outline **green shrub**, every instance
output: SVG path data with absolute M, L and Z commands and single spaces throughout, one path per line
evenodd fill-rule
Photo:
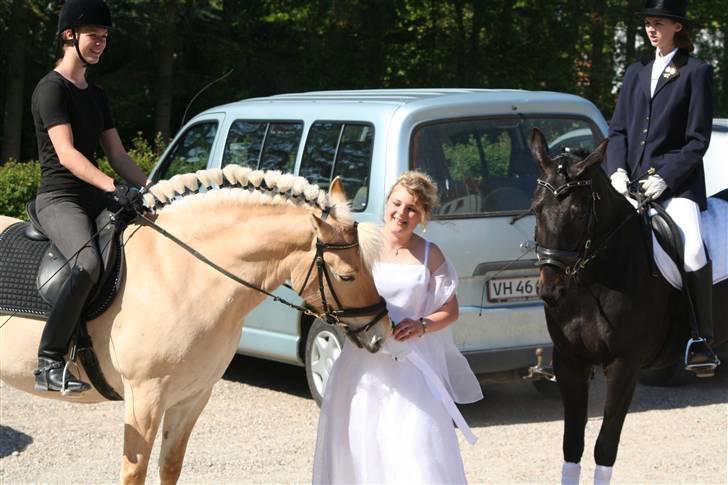
M 0 166 L 0 215 L 6 215 L 26 220 L 25 208 L 28 201 L 35 197 L 40 177 L 40 165 L 38 161 L 20 163 L 10 159 L 4 164 Z M 129 155 L 135 160 L 145 173 L 149 174 L 156 162 L 159 155 L 163 150 L 164 144 L 160 135 L 155 139 L 154 146 L 150 145 L 139 133 L 133 140 L 128 150 Z M 100 169 L 105 173 L 111 176 L 116 176 L 107 159 L 105 157 L 98 160 Z
M 26 220 L 25 207 L 28 201 L 35 197 L 40 176 L 40 165 L 38 161 L 34 161 L 22 163 L 11 160 L 0 166 L 0 214 L 15 217 L 21 219 Z

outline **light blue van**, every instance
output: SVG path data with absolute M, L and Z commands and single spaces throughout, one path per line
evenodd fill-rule
M 580 97 L 561 93 L 509 90 L 449 89 L 411 89 L 310 92 L 249 99 L 212 108 L 192 118 L 174 139 L 152 172 L 154 181 L 181 173 L 234 164 L 293 172 L 325 187 L 334 176 L 341 176 L 358 220 L 381 222 L 387 191 L 400 173 L 413 168 L 429 173 L 438 184 L 441 203 L 423 235 L 439 245 L 453 262 L 460 276 L 458 295 L 461 311 L 454 328 L 454 340 L 482 380 L 520 380 L 537 361 L 537 351 L 549 363 L 551 344 L 546 327 L 542 304 L 537 297 L 537 272 L 532 242 L 535 219 L 527 213 L 537 177 L 537 167 L 526 145 L 534 126 L 544 132 L 555 155 L 565 147 L 591 149 L 606 135 L 607 124 L 595 105 Z M 268 299 L 247 317 L 237 352 L 305 367 L 312 394 L 319 401 L 334 361 L 340 352 L 342 338 L 335 329 Z M 294 302 L 297 294 L 284 286 L 276 292 Z

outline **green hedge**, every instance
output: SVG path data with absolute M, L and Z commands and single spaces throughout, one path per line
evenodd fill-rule
M 25 208 L 28 201 L 35 197 L 40 177 L 40 165 L 38 161 L 20 162 L 10 160 L 0 166 L 0 215 L 6 215 L 26 220 Z M 163 149 L 162 138 L 158 136 L 153 146 L 139 135 L 133 139 L 128 153 L 147 174 L 151 171 Z M 103 158 L 98 160 L 100 169 L 111 176 L 115 175 L 107 159 Z
M 25 163 L 21 163 L 11 160 L 0 166 L 0 215 L 6 215 L 26 220 L 25 207 L 28 201 L 35 197 L 36 192 L 40 176 L 40 165 L 38 161 L 33 161 Z

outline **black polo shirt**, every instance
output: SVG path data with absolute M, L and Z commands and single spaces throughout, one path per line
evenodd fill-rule
M 107 97 L 102 89 L 96 84 L 89 82 L 87 88 L 81 89 L 55 71 L 51 71 L 39 81 L 32 95 L 32 112 L 34 120 L 41 168 L 41 178 L 38 193 L 50 192 L 59 190 L 75 193 L 85 193 L 92 187 L 74 175 L 60 164 L 59 160 L 48 134 L 48 129 L 59 124 L 70 123 L 73 135 L 73 143 L 76 149 L 97 167 L 95 156 L 99 143 L 100 135 L 104 131 L 114 127 Z

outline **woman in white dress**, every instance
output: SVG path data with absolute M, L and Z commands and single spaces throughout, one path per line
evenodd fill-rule
M 388 195 L 384 218 L 384 243 L 380 260 L 372 270 L 378 291 L 385 300 L 394 326 L 392 334 L 378 353 L 373 354 L 357 347 L 347 340 L 328 381 L 321 408 L 313 473 L 313 484 L 347 483 L 465 483 L 466 479 L 453 421 L 471 444 L 476 440 L 454 403 L 473 403 L 483 397 L 481 388 L 467 362 L 455 346 L 449 326 L 457 319 L 459 310 L 455 292 L 458 280 L 457 273 L 438 247 L 414 233 L 418 224 L 426 222 L 437 202 L 437 187 L 428 176 L 419 172 L 407 172 L 400 176 Z

